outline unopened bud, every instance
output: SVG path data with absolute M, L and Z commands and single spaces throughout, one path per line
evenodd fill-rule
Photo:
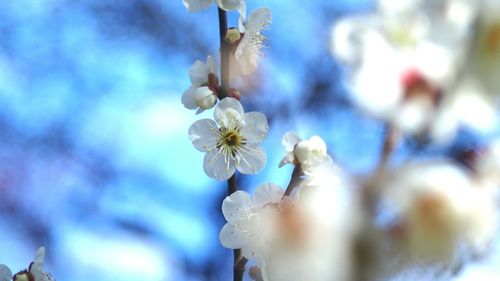
M 240 94 L 239 90 L 232 88 L 229 90 L 228 97 L 236 98 L 234 99 L 240 100 L 241 95 Z
M 225 41 L 230 44 L 233 44 L 241 39 L 241 34 L 238 29 L 234 28 L 229 28 L 225 36 Z
M 212 108 L 215 104 L 217 98 L 213 91 L 208 87 L 204 86 L 197 89 L 196 90 L 194 96 L 195 103 L 201 108 L 203 109 L 207 109 Z
M 295 148 L 294 151 L 295 156 L 301 164 L 309 160 L 314 159 L 318 159 L 323 158 L 327 156 L 327 148 L 325 142 L 321 138 L 317 136 L 312 136 L 309 140 L 305 140 L 298 143 Z

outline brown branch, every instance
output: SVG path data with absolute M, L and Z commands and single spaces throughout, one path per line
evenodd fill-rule
M 221 85 L 220 90 L 218 94 L 219 99 L 222 99 L 228 95 L 229 87 L 229 46 L 225 39 L 226 34 L 228 29 L 227 26 L 227 12 L 218 7 L 219 29 L 220 44 L 221 64 Z
M 378 162 L 375 173 L 377 177 L 385 172 L 387 166 L 397 144 L 400 138 L 400 133 L 394 125 L 388 123 L 386 130 L 383 144 L 381 150 L 381 155 Z
M 220 90 L 218 94 L 219 99 L 222 99 L 227 96 L 229 87 L 229 47 L 225 39 L 227 31 L 227 16 L 226 12 L 218 7 L 219 29 L 220 44 L 221 58 L 221 66 L 220 70 L 221 76 L 221 85 Z M 234 256 L 233 271 L 233 281 L 242 281 L 245 270 L 245 265 L 248 260 L 242 256 L 242 252 L 241 249 L 234 249 L 233 252 Z M 236 172 L 228 179 L 227 183 L 228 191 L 228 195 L 230 195 L 238 190 L 236 175 Z

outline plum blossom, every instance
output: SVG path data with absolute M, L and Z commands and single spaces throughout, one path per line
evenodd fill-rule
M 12 276 L 11 270 L 5 265 L 0 265 L 0 281 L 8 281 L 12 279 L 14 281 L 55 281 L 55 280 L 50 273 L 44 272 L 43 267 L 44 267 L 45 249 L 44 247 L 40 247 L 37 251 L 34 261 L 30 265 L 28 270 L 24 270 L 19 272 Z
M 210 119 L 204 119 L 196 121 L 189 129 L 189 136 L 195 148 L 206 153 L 204 160 L 204 171 L 210 177 L 220 181 L 229 179 L 233 175 L 236 170 L 244 174 L 255 174 L 262 170 L 266 162 L 266 152 L 258 145 L 264 140 L 268 133 L 268 125 L 266 116 L 258 112 L 251 112 L 245 113 L 240 102 L 233 98 L 227 97 L 220 101 L 217 105 L 214 112 L 214 121 Z
M 252 198 L 248 193 L 241 191 L 237 191 L 224 199 L 222 206 L 222 212 L 227 221 L 219 235 L 221 243 L 224 247 L 232 249 L 237 249 L 241 248 L 244 256 L 248 258 L 255 258 L 260 261 L 265 256 L 270 248 L 276 234 L 276 218 L 278 214 L 277 204 L 281 201 L 284 193 L 283 189 L 273 183 L 268 183 L 258 186 Z
M 225 40 L 232 45 L 232 54 L 230 57 L 230 68 L 232 77 L 243 75 L 249 75 L 257 70 L 258 62 L 262 54 L 261 48 L 262 49 L 264 41 L 266 37 L 260 33 L 271 23 L 272 18 L 271 11 L 266 8 L 259 8 L 251 13 L 246 21 L 245 21 L 243 13 L 240 17 L 240 25 L 238 29 L 229 29 Z
M 388 180 L 384 192 L 385 199 L 395 210 L 400 217 L 401 229 L 400 238 L 411 259 L 420 262 L 439 262 L 445 265 L 452 266 L 457 265 L 464 256 L 481 254 L 486 250 L 494 235 L 496 228 L 497 213 L 495 207 L 494 197 L 488 190 L 472 181 L 470 175 L 454 164 L 445 162 L 438 162 L 426 164 L 414 164 L 401 168 L 394 177 Z
M 351 67 L 349 86 L 352 92 L 352 98 L 359 107 L 372 116 L 391 123 L 405 132 L 416 136 L 427 135 L 433 139 L 444 142 L 453 136 L 461 120 L 452 106 L 454 102 L 451 95 L 464 64 L 467 50 L 468 31 L 474 20 L 474 13 L 460 12 L 469 10 L 462 7 L 464 1 L 452 0 L 439 2 L 432 4 L 428 1 L 408 1 L 380 0 L 378 4 L 378 13 L 366 16 L 353 16 L 341 20 L 332 28 L 332 50 L 335 57 Z
M 220 240 L 223 246 L 232 249 L 241 248 L 245 257 L 255 259 L 264 280 L 268 281 L 337 280 L 349 280 L 352 267 L 352 259 L 351 254 L 354 235 L 358 228 L 358 217 L 356 210 L 360 206 L 352 187 L 344 180 L 343 175 L 332 163 L 325 162 L 314 168 L 314 172 L 307 176 L 292 195 L 283 197 L 284 190 L 278 186 L 270 183 L 257 187 L 253 197 L 243 191 L 238 191 L 225 198 L 222 208 L 227 223 L 220 232 Z
M 183 3 L 190 13 L 201 11 L 200 10 L 208 8 L 214 1 L 215 0 L 183 0 Z M 236 10 L 240 8 L 241 6 L 245 4 L 245 0 L 217 0 L 215 1 L 219 8 L 220 8 L 227 11 Z
M 313 136 L 308 140 L 303 140 L 296 134 L 292 132 L 286 132 L 282 139 L 282 143 L 285 148 L 285 157 L 280 161 L 279 167 L 289 164 L 300 163 L 305 174 L 306 173 L 310 172 L 313 167 L 324 162 L 328 163 L 332 163 L 332 160 L 327 153 L 327 148 L 325 142 L 318 136 Z
M 217 100 L 218 79 L 216 75 L 217 71 L 217 67 L 214 58 L 208 55 L 206 63 L 198 60 L 191 66 L 189 72 L 191 83 L 192 84 L 184 93 L 181 100 L 184 106 L 189 109 L 197 109 L 197 113 L 200 113 L 206 109 L 212 108 L 215 104 Z

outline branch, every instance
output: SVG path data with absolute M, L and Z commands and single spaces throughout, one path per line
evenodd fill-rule
M 225 41 L 225 37 L 227 33 L 228 28 L 227 27 L 227 12 L 218 7 L 219 27 L 220 46 L 221 62 L 221 84 L 219 96 L 219 99 L 222 99 L 227 96 L 229 88 L 229 44 Z
M 229 47 L 225 39 L 227 31 L 227 16 L 226 12 L 218 7 L 219 29 L 220 44 L 221 58 L 221 85 L 218 98 L 222 99 L 227 96 L 229 87 Z M 248 260 L 242 256 L 242 252 L 241 249 L 234 249 L 233 252 L 234 256 L 233 273 L 233 281 L 242 281 L 245 270 L 245 266 Z M 227 180 L 228 192 L 228 196 L 238 190 L 237 184 L 236 173 Z
M 300 177 L 302 174 L 302 169 L 300 163 L 296 163 L 294 167 L 290 181 L 284 194 L 283 197 L 288 196 L 292 193 L 293 189 L 298 185 L 300 181 Z

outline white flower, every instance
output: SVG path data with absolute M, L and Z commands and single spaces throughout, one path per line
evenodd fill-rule
M 232 76 L 248 75 L 256 71 L 257 69 L 259 59 L 262 54 L 261 49 L 263 46 L 263 41 L 267 38 L 260 33 L 271 23 L 272 18 L 270 9 L 265 8 L 261 8 L 252 12 L 249 16 L 247 21 L 240 26 L 241 38 L 237 38 L 237 40 L 231 40 L 230 43 L 237 43 L 234 53 L 230 57 L 230 70 Z M 243 22 L 244 21 L 241 16 L 239 21 Z M 238 31 L 232 30 L 233 33 Z
M 37 251 L 34 261 L 30 265 L 28 270 L 24 270 L 16 273 L 13 277 L 11 271 L 8 267 L 4 265 L 0 265 L 0 281 L 9 281 L 12 277 L 14 281 L 55 281 L 55 280 L 50 273 L 44 272 L 43 267 L 44 267 L 45 249 L 44 247 L 40 247 Z
M 252 112 L 244 113 L 243 108 L 239 101 L 233 98 L 228 97 L 220 101 L 215 108 L 214 117 L 216 122 L 210 119 L 204 119 L 196 121 L 189 129 L 189 135 L 192 142 L 196 149 L 206 153 L 204 160 L 204 170 L 207 175 L 220 181 L 226 180 L 232 176 L 236 170 L 244 174 L 255 174 L 262 170 L 266 162 L 266 156 L 265 152 L 259 145 L 268 134 L 268 125 L 267 120 L 264 114 L 257 112 Z
M 356 16 L 340 20 L 332 30 L 332 51 L 336 57 L 353 67 L 353 71 L 349 82 L 354 102 L 370 115 L 391 123 L 406 133 L 419 136 L 430 135 L 432 139 L 444 142 L 452 137 L 458 126 L 460 119 L 455 110 L 451 96 L 465 61 L 464 55 L 467 49 L 468 31 L 474 17 L 466 12 L 453 0 L 432 4 L 428 1 L 410 0 L 405 1 L 389 0 L 380 0 L 378 14 L 363 16 Z
M 182 97 L 182 102 L 185 107 L 189 109 L 198 109 L 196 113 L 199 113 L 206 109 L 212 108 L 214 106 L 217 99 L 216 94 L 216 90 L 218 86 L 218 79 L 216 75 L 217 71 L 217 67 L 214 58 L 208 55 L 206 64 L 198 60 L 191 66 L 189 72 L 191 83 L 192 84 L 184 93 Z
M 275 206 L 282 198 L 285 191 L 273 183 L 269 183 L 258 186 L 252 199 L 248 193 L 241 191 L 237 191 L 224 199 L 222 206 L 222 211 L 228 223 L 222 229 L 219 236 L 221 242 L 224 247 L 232 249 L 237 249 L 241 248 L 244 256 L 248 258 L 254 257 L 260 259 L 267 255 L 267 251 L 271 248 L 276 229 L 276 222 L 277 209 Z
M 450 163 L 434 163 L 425 165 L 421 164 L 410 165 L 398 171 L 396 176 L 390 180 L 386 187 L 386 199 L 401 217 L 403 224 L 403 241 L 411 258 L 423 262 L 441 262 L 451 266 L 460 260 L 460 254 L 482 253 L 490 243 L 496 228 L 496 218 L 497 214 L 493 197 L 487 190 L 474 184 L 468 174 L 458 167 Z
M 302 140 L 299 136 L 292 132 L 287 132 L 282 139 L 282 143 L 286 150 L 285 157 L 280 161 L 279 168 L 287 164 L 292 164 L 296 162 L 302 164 L 302 170 L 306 173 L 310 172 L 312 168 L 325 162 L 330 164 L 332 161 L 328 154 L 326 145 L 322 139 L 318 136 L 313 136 L 308 140 Z
M 187 8 L 189 12 L 196 12 L 200 10 L 208 8 L 214 1 L 212 0 L 183 0 L 183 5 Z M 238 9 L 244 4 L 245 0 L 216 0 L 218 7 L 227 11 L 233 10 L 237 10 Z

